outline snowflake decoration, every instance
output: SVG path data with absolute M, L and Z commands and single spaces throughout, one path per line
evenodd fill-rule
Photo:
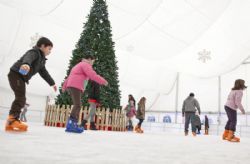
M 205 63 L 209 60 L 211 60 L 211 51 L 207 51 L 206 49 L 201 50 L 203 51 L 198 52 L 199 57 L 198 60 L 203 61 L 201 62 Z
M 35 33 L 35 35 L 30 38 L 31 41 L 30 46 L 31 48 L 35 46 L 39 38 L 43 37 L 41 36 L 37 33 Z

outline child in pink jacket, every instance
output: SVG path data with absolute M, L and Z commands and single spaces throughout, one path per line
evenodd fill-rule
M 127 118 L 126 125 L 127 125 L 126 128 L 128 131 L 133 131 L 133 124 L 132 119 L 136 114 L 135 100 L 133 96 L 131 95 L 129 95 L 129 99 L 128 102 L 129 104 L 125 107 L 124 111 L 125 110 Z
M 245 85 L 245 81 L 241 79 L 239 79 L 235 81 L 235 84 L 230 93 L 228 97 L 227 101 L 225 105 L 225 110 L 227 114 L 228 118 L 227 125 L 226 123 L 225 130 L 223 136 L 223 140 L 227 140 L 233 142 L 240 142 L 240 138 L 235 136 L 234 133 L 236 131 L 237 117 L 237 109 L 239 108 L 244 115 L 245 113 L 245 111 L 241 103 L 242 98 L 243 94 L 243 90 L 247 88 Z
M 90 79 L 96 82 L 101 85 L 108 85 L 108 83 L 104 78 L 99 75 L 93 70 L 92 66 L 94 63 L 95 59 L 93 56 L 89 55 L 79 63 L 73 67 L 68 77 L 64 82 L 62 90 L 65 91 L 67 90 L 70 94 L 73 101 L 73 108 L 71 112 L 70 117 L 67 123 L 66 130 L 64 131 L 69 132 L 82 133 L 84 129 L 77 124 L 80 110 L 81 108 L 81 96 L 84 91 L 84 86 L 87 82 Z

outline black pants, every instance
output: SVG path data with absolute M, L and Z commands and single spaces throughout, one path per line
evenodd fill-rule
M 138 127 L 141 127 L 142 123 L 143 123 L 144 119 L 139 119 Z
M 69 92 L 73 102 L 73 108 L 71 112 L 70 117 L 71 118 L 78 121 L 80 109 L 81 109 L 81 90 L 71 87 L 69 89 L 68 87 L 68 92 Z
M 236 131 L 237 119 L 237 111 L 230 108 L 226 106 L 225 105 L 225 110 L 227 114 L 228 118 L 227 125 L 226 123 L 225 129 L 227 130 Z
M 22 78 L 20 74 L 13 71 L 10 71 L 8 75 L 8 78 L 10 86 L 12 89 L 15 95 L 15 99 L 12 103 L 11 108 L 9 114 L 15 117 L 15 118 L 19 119 L 21 111 L 21 109 L 25 106 L 26 100 L 26 86 L 25 82 Z

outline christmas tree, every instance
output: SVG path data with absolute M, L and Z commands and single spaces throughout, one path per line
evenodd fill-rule
M 65 79 L 67 78 L 73 66 L 74 66 L 83 58 L 87 55 L 91 55 L 95 56 L 96 60 L 93 66 L 97 73 L 104 77 L 110 84 L 106 87 L 100 87 L 100 97 L 101 105 L 104 107 L 113 109 L 114 108 L 120 108 L 120 95 L 118 75 L 118 70 L 114 47 L 114 43 L 112 40 L 111 27 L 110 22 L 108 18 L 108 14 L 106 1 L 102 0 L 93 0 L 93 5 L 91 9 L 90 13 L 87 17 L 87 21 L 84 25 L 84 29 L 76 46 L 72 53 L 72 56 L 70 60 L 69 65 Z M 61 105 L 65 104 L 70 105 L 72 104 L 72 100 L 67 92 L 62 93 L 61 87 L 60 92 L 56 99 L 56 103 Z M 83 105 L 87 105 L 87 94 L 88 86 L 82 98 Z

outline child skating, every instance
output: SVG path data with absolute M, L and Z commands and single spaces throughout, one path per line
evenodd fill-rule
M 135 101 L 135 100 L 132 95 L 129 95 L 128 105 L 126 106 L 124 110 L 126 111 L 127 120 L 126 125 L 127 125 L 126 127 L 127 131 L 133 131 L 133 127 L 134 129 L 132 119 L 136 114 Z
M 235 136 L 234 134 L 236 130 L 237 120 L 237 109 L 239 108 L 243 115 L 244 113 L 245 115 L 245 111 L 241 103 L 243 95 L 243 89 L 244 91 L 247 87 L 245 85 L 245 81 L 241 79 L 237 79 L 239 80 L 236 80 L 234 86 L 228 96 L 225 106 L 225 110 L 227 114 L 228 119 L 227 123 L 225 127 L 225 130 L 222 137 L 224 139 L 222 140 L 227 140 L 231 142 L 240 142 L 240 138 Z
M 190 122 L 193 122 L 194 125 L 193 126 L 197 129 L 195 130 L 196 134 L 202 134 L 200 133 L 201 127 L 201 122 L 200 117 L 198 113 L 199 112 L 196 112 L 192 119 L 194 120 Z
M 146 98 L 144 97 L 142 97 L 139 102 L 138 105 L 136 115 L 136 117 L 139 121 L 140 122 L 136 125 L 135 130 L 137 133 L 142 133 L 144 132 L 142 128 L 141 127 L 142 124 L 145 118 L 145 108 Z
M 32 49 L 26 52 L 10 69 L 8 76 L 9 83 L 15 95 L 15 99 L 12 103 L 11 108 L 9 112 L 9 116 L 6 123 L 5 130 L 8 131 L 27 131 L 28 127 L 28 125 L 20 121 L 20 117 L 21 109 L 25 106 L 26 100 L 26 84 L 28 84 L 30 79 L 37 73 L 39 73 L 42 78 L 51 86 L 53 86 L 54 91 L 58 91 L 54 81 L 46 69 L 45 64 L 47 59 L 45 58 L 50 54 L 52 47 L 53 49 L 53 44 L 48 38 L 42 37 L 37 41 L 36 46 Z
M 92 66 L 94 63 L 95 59 L 92 55 L 87 55 L 85 59 L 84 59 L 79 63 L 73 67 L 68 77 L 64 82 L 62 90 L 65 91 L 67 90 L 70 94 L 71 97 L 73 101 L 73 108 L 72 110 L 66 126 L 66 132 L 82 133 L 85 129 L 83 127 L 78 125 L 77 123 L 78 123 L 79 114 L 81 107 L 81 96 L 84 91 L 84 89 L 83 85 L 90 79 L 94 81 L 95 81 L 101 85 L 108 85 L 108 83 L 104 78 L 99 75 L 93 70 Z
M 205 117 L 205 135 L 208 135 L 209 133 L 209 120 L 206 114 Z
M 95 123 L 95 115 L 97 106 L 101 105 L 100 104 L 100 85 L 94 81 L 90 80 L 89 79 L 88 86 L 89 84 L 88 97 L 88 101 L 90 106 L 89 107 L 89 111 L 88 115 L 84 116 L 84 118 L 82 122 L 81 126 L 85 128 L 88 120 L 90 117 L 90 130 L 97 130 Z

